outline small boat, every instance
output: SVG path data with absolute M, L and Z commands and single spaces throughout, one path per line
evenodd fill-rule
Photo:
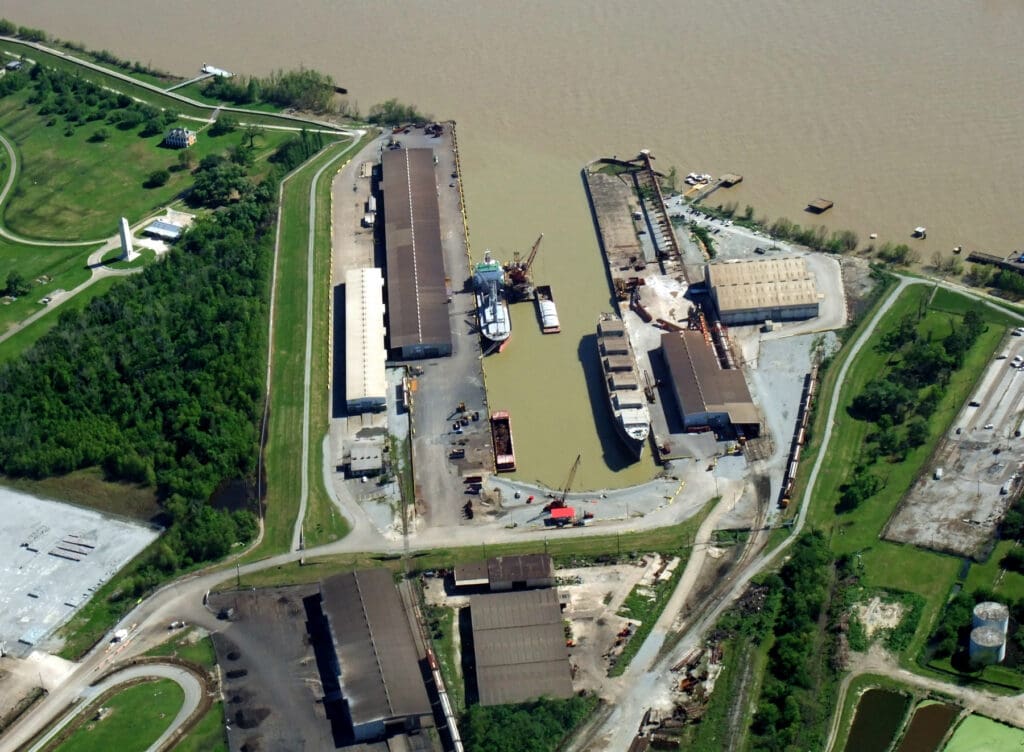
M 505 295 L 504 271 L 501 265 L 495 261 L 488 250 L 485 254 L 484 261 L 476 265 L 474 271 L 474 283 L 476 290 L 477 312 L 481 334 L 487 340 L 502 348 L 511 335 L 511 322 Z
M 538 285 L 536 288 L 536 302 L 541 325 L 542 332 L 546 334 L 560 332 L 560 324 L 550 285 Z
M 922 239 L 927 237 L 927 228 L 923 226 L 919 226 L 914 229 L 913 237 Z
M 514 448 L 511 430 L 510 415 L 507 411 L 495 411 L 491 417 L 491 426 L 495 459 L 495 467 L 497 472 L 510 472 L 516 470 L 516 462 L 514 452 Z

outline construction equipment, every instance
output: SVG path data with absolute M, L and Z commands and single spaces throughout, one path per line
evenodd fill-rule
M 513 261 L 505 267 L 509 283 L 507 291 L 510 301 L 531 300 L 534 295 L 534 288 L 530 280 L 529 273 L 537 255 L 543 236 L 542 232 L 532 247 L 530 252 L 525 261 L 522 260 L 519 253 L 515 252 Z
M 643 371 L 645 397 L 649 403 L 655 403 L 655 386 L 649 372 L 645 368 Z
M 570 491 L 581 461 L 581 454 L 578 454 L 576 459 L 570 470 L 567 480 L 560 495 L 544 507 L 544 512 L 549 512 L 553 509 L 564 508 L 567 496 Z

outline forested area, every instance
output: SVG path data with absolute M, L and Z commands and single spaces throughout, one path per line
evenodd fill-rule
M 554 752 L 563 740 L 569 737 L 574 729 L 593 709 L 596 703 L 594 698 L 577 696 L 566 700 L 555 700 L 544 698 L 531 702 L 517 705 L 482 706 L 474 705 L 469 708 L 463 721 L 462 733 L 466 749 L 470 752 Z
M 821 694 L 831 683 L 835 670 L 833 664 L 834 647 L 831 631 L 819 629 L 819 619 L 828 606 L 833 575 L 833 560 L 824 536 L 819 531 L 801 537 L 794 545 L 790 558 L 777 575 L 770 575 L 765 581 L 772 599 L 777 598 L 777 612 L 769 619 L 761 619 L 757 632 L 760 639 L 773 633 L 774 641 L 768 653 L 768 665 L 751 730 L 751 745 L 754 750 L 814 749 L 820 746 L 824 720 L 830 705 Z
M 283 107 L 290 107 L 317 112 L 325 112 L 331 110 L 331 101 L 335 93 L 335 82 L 331 76 L 311 69 L 300 68 L 294 71 L 276 71 L 265 77 L 227 77 L 215 76 L 209 79 L 202 89 L 204 95 L 210 98 L 233 103 L 242 106 L 263 102 Z
M 91 302 L 82 312 L 62 312 L 57 325 L 20 359 L 0 365 L 0 472 L 10 476 L 41 478 L 99 466 L 109 480 L 155 486 L 171 527 L 157 550 L 137 567 L 121 597 L 143 591 L 165 573 L 225 555 L 235 541 L 251 539 L 256 529 L 254 514 L 245 510 L 230 514 L 212 509 L 207 502 L 225 482 L 254 476 L 264 387 L 270 257 L 278 179 L 320 149 L 322 139 L 302 133 L 271 157 L 273 168 L 262 184 L 254 185 L 238 161 L 218 156 L 205 158 L 195 172 L 195 204 L 221 207 L 218 213 L 200 216 L 171 253 Z M 34 67 L 29 77 L 53 108 L 93 108 L 119 102 L 118 96 L 72 76 Z M 131 102 L 121 113 L 144 112 L 149 105 Z

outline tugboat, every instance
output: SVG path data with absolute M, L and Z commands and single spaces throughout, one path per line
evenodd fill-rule
M 599 355 L 606 390 L 616 429 L 621 439 L 637 459 L 641 458 L 650 430 L 650 415 L 638 374 L 635 358 L 623 321 L 610 314 L 602 314 L 598 321 L 597 332 Z
M 477 312 L 481 334 L 484 339 L 498 346 L 499 351 L 511 336 L 511 322 L 505 295 L 504 272 L 501 265 L 493 259 L 489 250 L 487 250 L 483 261 L 475 266 L 473 279 L 476 292 Z

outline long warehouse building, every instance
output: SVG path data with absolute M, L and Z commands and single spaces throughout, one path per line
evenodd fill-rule
M 382 183 L 386 253 L 389 344 L 395 358 L 401 359 L 424 358 L 451 355 L 452 344 L 433 150 L 428 148 L 385 150 L 382 159 Z
M 814 276 L 803 258 L 789 257 L 708 264 L 706 277 L 708 286 L 722 322 L 727 325 L 759 324 L 768 321 L 788 321 L 812 318 L 819 314 L 820 297 Z
M 661 339 L 662 353 L 670 374 L 674 393 L 686 430 L 708 427 L 718 431 L 732 427 L 751 437 L 760 435 L 760 418 L 741 370 L 720 368 L 711 347 L 699 331 L 684 331 L 680 333 L 664 333 Z
M 345 276 L 345 345 L 346 357 L 345 383 L 347 412 L 351 414 L 384 409 L 386 405 L 387 385 L 385 370 L 386 360 L 383 291 L 383 277 L 379 268 L 350 269 Z

